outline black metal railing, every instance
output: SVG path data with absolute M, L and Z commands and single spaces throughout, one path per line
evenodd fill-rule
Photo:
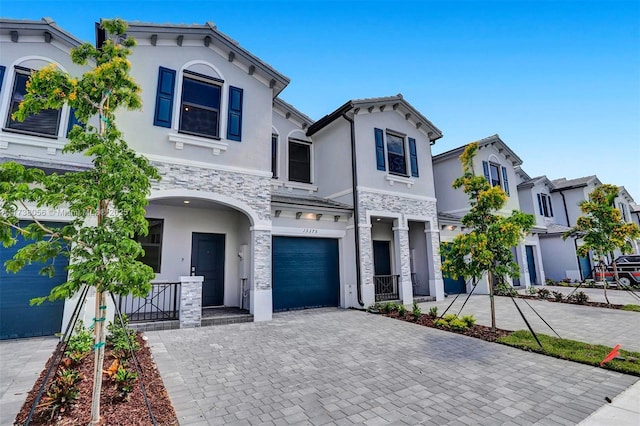
M 374 275 L 375 299 L 378 303 L 380 301 L 397 300 L 399 299 L 398 284 L 399 279 L 399 275 Z
M 179 320 L 179 312 L 180 282 L 175 283 L 152 283 L 150 292 L 146 297 L 120 296 L 118 303 L 120 311 L 126 314 L 131 323 L 141 322 L 160 321 Z

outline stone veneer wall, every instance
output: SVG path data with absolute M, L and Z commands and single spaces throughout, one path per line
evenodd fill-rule
M 182 189 L 211 192 L 234 198 L 247 204 L 254 209 L 260 220 L 270 221 L 271 187 L 271 178 L 240 173 L 158 162 L 151 162 L 157 168 L 162 180 L 152 182 L 152 190 Z
M 402 218 L 399 228 L 396 232 L 399 236 L 400 252 L 400 271 L 403 281 L 410 280 L 410 258 L 408 229 L 406 215 L 427 217 L 432 225 L 432 230 L 437 223 L 437 210 L 435 201 L 411 199 L 396 195 L 381 194 L 363 191 L 359 191 L 358 195 L 359 209 L 359 216 L 358 221 L 361 228 L 360 236 L 361 258 L 361 266 L 363 285 L 370 285 L 373 281 L 373 256 L 370 224 L 367 224 L 367 211 L 384 211 L 396 214 L 400 213 Z M 439 251 L 439 241 L 437 232 L 428 232 L 426 236 L 431 236 L 432 258 L 434 275 L 436 280 L 442 280 Z

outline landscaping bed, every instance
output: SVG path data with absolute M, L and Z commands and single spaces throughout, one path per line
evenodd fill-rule
M 533 352 L 594 366 L 600 366 L 600 362 L 612 351 L 611 347 L 558 338 L 536 333 L 542 347 L 538 343 L 530 332 L 525 330 L 513 331 L 496 328 L 493 332 L 489 326 L 475 324 L 475 320 L 472 315 L 468 315 L 460 317 L 454 314 L 438 315 L 436 307 L 432 307 L 428 314 L 423 314 L 415 302 L 412 310 L 408 310 L 402 305 L 387 303 L 377 303 L 366 310 L 371 313 L 384 315 L 388 317 L 481 339 L 490 342 L 494 342 Z M 620 349 L 617 357 L 600 367 L 622 373 L 640 376 L 640 352 L 633 352 Z
M 125 398 L 113 377 L 107 372 L 115 359 L 113 346 L 107 345 L 105 352 L 103 377 L 100 407 L 100 425 L 153 425 L 139 382 L 143 383 L 152 412 L 158 425 L 178 425 L 177 417 L 151 354 L 150 348 L 139 332 L 135 337 L 140 347 L 136 354 L 142 373 L 134 385 L 133 389 Z M 46 409 L 51 406 L 46 399 L 47 392 L 45 392 L 30 422 L 31 425 L 88 425 L 91 419 L 91 406 L 94 360 L 94 354 L 90 353 L 72 368 L 80 374 L 81 379 L 78 383 L 77 398 L 72 404 L 53 413 Z M 51 357 L 15 419 L 15 425 L 24 425 L 30 410 L 53 358 Z M 54 379 L 55 373 L 51 372 L 48 388 Z M 69 364 L 69 359 L 64 359 L 62 365 Z M 135 371 L 132 361 L 129 368 Z

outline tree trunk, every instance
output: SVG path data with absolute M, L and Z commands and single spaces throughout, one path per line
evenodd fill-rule
M 601 277 L 603 284 L 603 286 L 604 296 L 607 304 L 610 304 L 607 294 L 607 282 L 605 274 L 605 270 L 606 266 L 605 266 L 604 262 L 600 261 L 600 265 Z
M 102 371 L 104 360 L 105 329 L 106 311 L 106 298 L 104 292 L 96 292 L 95 317 L 96 315 L 95 330 L 95 343 L 94 366 L 94 376 L 92 400 L 91 411 L 91 425 L 97 425 L 100 421 L 100 400 L 102 380 Z
M 489 291 L 490 302 L 491 322 L 491 331 L 494 332 L 496 331 L 496 326 L 495 305 L 494 300 L 493 275 L 490 271 L 487 276 Z

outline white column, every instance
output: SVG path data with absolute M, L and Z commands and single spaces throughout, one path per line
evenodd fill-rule
M 272 241 L 271 229 L 252 227 L 251 229 L 252 260 L 250 294 L 250 310 L 254 317 L 254 321 L 270 321 L 272 318 L 273 307 L 272 298 Z
M 202 311 L 202 288 L 204 277 L 202 276 L 180 276 L 181 289 L 180 294 L 180 328 L 187 328 L 200 327 L 201 325 Z
M 429 223 L 425 223 L 425 233 L 427 252 L 427 258 L 429 262 L 428 266 L 429 270 L 429 292 L 430 296 L 435 297 L 437 301 L 444 300 L 444 283 L 442 278 L 440 249 L 440 242 L 439 233 L 436 229 L 431 231 Z
M 373 259 L 373 251 L 371 231 L 371 224 L 359 224 L 360 259 L 356 260 L 359 261 L 361 266 L 360 272 L 362 300 L 366 308 L 367 307 L 375 303 L 375 287 L 373 281 L 374 272 Z

